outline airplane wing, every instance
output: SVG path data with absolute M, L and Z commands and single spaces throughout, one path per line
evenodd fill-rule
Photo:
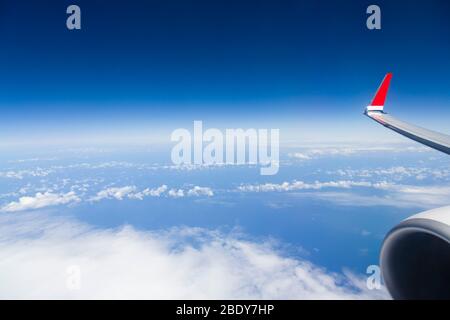
M 388 73 L 378 89 L 370 105 L 365 108 L 365 114 L 372 119 L 386 127 L 411 139 L 447 154 L 450 154 L 450 136 L 407 123 L 397 119 L 384 112 L 384 105 L 392 75 L 392 73 Z

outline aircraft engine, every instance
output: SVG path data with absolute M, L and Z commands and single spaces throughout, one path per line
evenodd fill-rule
M 405 220 L 391 230 L 385 238 L 381 249 L 380 262 L 382 273 L 386 287 L 394 299 L 450 299 L 450 205 L 417 214 Z

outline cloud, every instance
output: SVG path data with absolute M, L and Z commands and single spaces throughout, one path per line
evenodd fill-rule
M 211 164 L 182 164 L 154 163 L 150 164 L 142 163 L 137 163 L 121 161 L 108 161 L 96 163 L 82 162 L 65 165 L 54 165 L 50 167 L 52 171 L 63 171 L 69 169 L 78 169 L 78 168 L 90 170 L 103 169 L 119 169 L 117 168 L 134 169 L 144 171 L 159 171 L 163 170 L 170 171 L 183 171 L 206 170 L 222 168 L 239 167 L 255 167 L 257 163 L 247 163 L 243 164 L 227 163 L 216 162 Z M 0 176 L 3 174 L 0 171 Z
M 1 207 L 0 211 L 7 212 L 28 210 L 57 205 L 68 204 L 84 201 L 95 202 L 107 199 L 113 199 L 121 201 L 125 199 L 138 200 L 142 200 L 146 197 L 160 197 L 181 198 L 186 196 L 193 197 L 212 197 L 214 193 L 211 188 L 207 187 L 195 186 L 189 189 L 181 189 L 173 188 L 169 190 L 167 185 L 162 185 L 155 188 L 147 188 L 139 192 L 134 185 L 119 187 L 110 187 L 97 192 L 94 196 L 86 197 L 85 194 L 88 190 L 89 185 L 85 183 L 81 185 L 75 184 L 70 187 L 71 192 L 63 193 L 55 193 L 50 189 L 44 188 L 45 192 L 37 192 L 35 196 L 22 196 L 16 201 L 9 202 Z M 4 198 L 18 196 L 27 191 L 27 188 L 21 188 L 18 192 L 14 192 L 0 195 L 0 198 Z M 77 196 L 76 191 L 83 192 Z M 57 189 L 57 185 L 53 186 Z
M 294 158 L 302 160 L 310 160 L 312 157 L 306 153 L 296 152 L 294 153 L 287 154 L 289 155 L 287 156 Z
M 147 188 L 141 191 L 137 191 L 137 186 L 112 187 L 99 191 L 96 196 L 93 197 L 89 200 L 94 201 L 99 201 L 105 199 L 110 199 L 123 200 L 124 198 L 142 200 L 146 197 L 150 196 L 151 197 L 159 197 L 164 195 L 168 189 L 167 185 L 162 185 L 155 188 Z M 169 196 L 171 196 L 170 191 L 169 192 Z
M 15 170 L 4 171 L 0 172 L 0 177 L 7 178 L 17 179 L 21 180 L 25 178 L 26 177 L 45 177 L 49 175 L 55 171 L 51 169 L 44 169 L 37 167 L 39 168 L 37 168 L 33 170 L 21 170 L 13 171 Z
M 415 186 L 399 184 L 385 181 L 374 182 L 364 181 L 342 180 L 335 181 L 306 183 L 302 181 L 294 181 L 290 182 L 285 182 L 278 184 L 271 183 L 257 184 L 244 184 L 238 187 L 238 191 L 245 192 L 290 192 L 300 196 L 333 202 L 338 205 L 347 206 L 387 206 L 405 208 L 423 208 L 425 209 L 448 204 L 448 200 L 450 197 L 450 186 L 446 185 L 437 186 L 433 185 Z M 369 188 L 380 193 L 370 195 L 347 192 L 346 189 L 356 188 Z M 320 191 L 327 188 L 333 189 L 343 189 L 339 191 Z M 301 193 L 298 191 L 305 191 Z
M 143 194 L 147 196 L 154 196 L 158 197 L 162 195 L 167 189 L 168 188 L 167 185 L 163 185 L 159 187 L 154 189 L 148 189 L 148 188 L 143 191 Z
M 341 169 L 334 171 L 327 171 L 328 174 L 341 176 L 342 177 L 346 177 L 351 179 L 356 177 L 361 178 L 379 177 L 391 178 L 397 181 L 406 178 L 414 178 L 418 180 L 423 180 L 427 178 L 439 179 L 441 180 L 450 177 L 450 170 L 446 168 L 438 168 L 416 167 L 393 166 L 393 167 L 384 168 L 362 169 Z
M 9 160 L 8 163 L 20 163 L 35 162 L 48 161 L 52 161 L 59 160 L 55 157 L 50 157 L 48 158 L 31 158 L 25 159 Z
M 184 197 L 185 193 L 184 194 L 184 190 L 180 189 L 170 189 L 168 193 L 169 196 L 175 198 L 179 198 Z
M 358 207 L 369 207 L 384 206 L 400 208 L 430 209 L 435 207 L 448 205 L 448 200 L 450 196 L 450 193 L 446 195 L 429 193 L 415 194 L 398 192 L 394 192 L 381 195 L 370 195 L 347 192 L 332 192 L 321 191 L 317 192 L 294 193 L 293 196 L 298 197 L 306 197 L 331 202 L 336 205 Z
M 288 156 L 295 159 L 304 160 L 309 160 L 317 158 L 333 156 L 347 156 L 363 154 L 367 153 L 384 152 L 423 152 L 430 151 L 430 149 L 422 146 L 418 147 L 412 146 L 382 146 L 368 147 L 354 146 L 348 145 L 350 146 L 319 146 L 311 148 L 305 148 L 298 152 L 292 152 L 288 154 Z
M 388 192 L 389 197 L 394 199 L 404 206 L 412 206 L 424 208 L 428 208 L 441 205 L 447 205 L 450 197 L 450 186 L 446 185 L 438 186 L 431 186 L 427 185 L 423 186 L 416 186 L 396 184 L 394 183 L 382 182 L 374 184 L 374 187 Z
M 73 191 L 64 193 L 57 194 L 48 191 L 44 193 L 37 192 L 34 197 L 30 196 L 26 196 L 20 197 L 17 202 L 13 201 L 5 205 L 1 208 L 1 211 L 6 212 L 12 212 L 28 210 L 36 209 L 51 206 L 73 203 L 81 201 L 81 200 Z
M 299 190 L 318 190 L 324 188 L 343 188 L 347 189 L 353 187 L 369 187 L 373 185 L 369 182 L 363 181 L 354 181 L 346 180 L 336 181 L 322 182 L 316 181 L 313 183 L 307 183 L 300 181 L 295 180 L 291 182 L 284 182 L 280 184 L 268 183 L 256 185 L 246 184 L 248 185 L 242 185 L 238 187 L 238 191 L 249 192 L 266 192 L 283 191 L 285 192 Z
M 168 196 L 174 198 L 179 198 L 187 196 L 193 197 L 197 197 L 204 196 L 210 197 L 214 196 L 214 193 L 211 188 L 207 187 L 195 186 L 194 187 L 186 190 L 182 189 L 170 189 L 168 193 Z
M 356 207 L 366 207 L 387 206 L 392 207 L 407 208 L 418 207 L 417 203 L 406 202 L 401 202 L 396 199 L 392 197 L 387 196 L 369 195 L 365 195 L 357 194 L 349 192 L 335 192 L 321 191 L 319 192 L 313 192 L 295 193 L 291 195 L 297 198 L 313 198 L 313 199 L 325 201 L 333 203 L 334 205 Z
M 208 187 L 204 187 L 196 186 L 189 190 L 188 189 L 187 195 L 190 196 L 206 196 L 210 197 L 214 195 L 213 190 Z
M 385 291 L 370 291 L 366 289 L 364 279 L 348 272 L 332 273 L 307 261 L 286 255 L 270 242 L 255 242 L 235 233 L 226 234 L 216 231 L 197 228 L 176 228 L 159 231 L 138 231 L 128 226 L 118 229 L 95 229 L 88 225 L 65 218 L 50 216 L 40 213 L 18 215 L 8 214 L 0 215 L 0 298 L 5 299 L 109 299 L 324 299 L 353 299 L 388 298 Z
M 172 198 L 181 198 L 186 196 L 193 196 L 197 197 L 202 196 L 207 196 L 209 197 L 214 195 L 213 190 L 207 187 L 195 186 L 193 188 L 185 190 L 180 188 L 173 188 L 169 190 L 167 185 L 162 185 L 159 187 L 150 189 L 150 187 L 138 192 L 136 186 L 112 187 L 103 190 L 98 192 L 95 196 L 90 199 L 92 201 L 99 201 L 105 199 L 110 199 L 123 200 L 124 198 L 133 199 L 143 200 L 146 196 L 155 197 L 160 197 L 165 195 Z
M 155 188 L 149 189 L 151 188 L 147 188 L 140 192 L 132 194 L 129 195 L 130 198 L 135 199 L 143 200 L 144 196 L 158 197 L 162 196 L 167 190 L 168 189 L 167 185 L 162 185 L 162 186 Z
M 90 201 L 99 201 L 103 199 L 111 199 L 113 198 L 117 200 L 122 200 L 125 196 L 129 195 L 136 190 L 136 186 L 125 186 L 123 187 L 111 187 L 104 190 L 99 191 L 96 196 L 92 197 Z

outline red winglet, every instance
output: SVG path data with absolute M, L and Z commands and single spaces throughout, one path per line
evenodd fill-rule
M 392 76 L 392 73 L 388 73 L 383 80 L 374 97 L 371 103 L 371 106 L 384 106 L 385 101 L 389 87 Z

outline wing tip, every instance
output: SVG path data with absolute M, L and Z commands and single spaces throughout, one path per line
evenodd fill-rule
M 389 88 L 391 80 L 393 75 L 392 72 L 388 72 L 385 76 L 374 97 L 371 103 L 371 106 L 384 106 L 384 105 Z
M 366 109 L 366 114 L 368 111 L 372 111 L 383 112 L 385 102 L 393 74 L 392 72 L 388 72 L 385 76 L 383 80 L 377 90 L 375 95 L 372 100 L 370 104 Z

